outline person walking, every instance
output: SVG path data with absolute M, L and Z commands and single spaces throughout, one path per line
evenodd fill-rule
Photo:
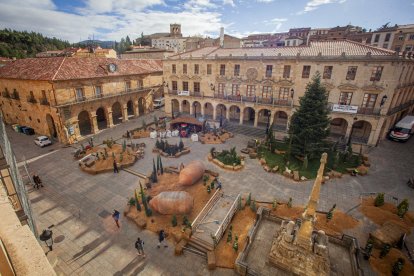
M 142 240 L 138 237 L 137 241 L 135 243 L 135 248 L 137 249 L 138 253 L 138 255 L 143 255 L 144 259 L 146 256 L 144 252 L 143 245 L 144 245 L 144 241 Z
M 120 215 L 119 211 L 118 211 L 114 209 L 114 211 L 112 215 L 113 218 L 118 228 L 120 228 L 119 222 L 120 216 Z
M 160 230 L 159 235 L 159 242 L 157 247 L 160 248 L 163 243 L 164 245 L 164 247 L 168 247 L 168 245 L 164 243 L 165 239 L 165 232 L 164 230 Z
M 33 176 L 34 188 L 39 189 L 39 184 L 42 187 L 44 187 L 40 178 L 37 174 L 34 173 Z
M 118 167 L 115 159 L 113 162 L 113 165 L 114 173 L 119 173 Z

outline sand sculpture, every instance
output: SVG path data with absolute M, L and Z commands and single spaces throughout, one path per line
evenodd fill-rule
M 162 192 L 153 198 L 151 200 L 149 204 L 151 208 L 159 213 L 164 215 L 181 214 L 186 214 L 190 213 L 192 209 L 194 204 L 194 200 L 192 196 L 188 193 L 184 191 L 173 191 L 171 192 Z
M 184 186 L 189 186 L 194 184 L 199 180 L 201 179 L 204 174 L 205 170 L 205 166 L 200 160 L 196 160 L 191 162 L 180 171 L 178 184 Z

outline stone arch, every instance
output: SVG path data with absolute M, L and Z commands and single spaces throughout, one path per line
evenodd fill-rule
M 141 97 L 140 99 L 139 97 L 138 104 L 138 110 L 139 116 L 144 115 L 145 113 L 146 106 L 145 103 L 145 99 Z
M 128 117 L 130 116 L 134 116 L 134 105 L 132 100 L 129 100 L 127 103 L 127 113 Z
M 288 115 L 286 112 L 282 111 L 277 111 L 274 115 L 273 125 L 273 129 L 276 130 L 286 131 L 288 124 Z
M 182 113 L 190 114 L 190 102 L 186 100 L 183 100 L 181 104 L 182 104 Z
M 200 117 L 201 115 L 201 110 L 202 112 L 201 107 L 202 109 L 201 104 L 201 103 L 197 101 L 195 101 L 192 103 L 193 109 L 193 115 L 195 115 L 195 117 Z
M 244 123 L 251 124 L 253 125 L 255 120 L 256 113 L 254 109 L 255 108 L 249 107 L 245 107 L 243 111 L 243 119 Z
M 179 107 L 179 101 L 176 99 L 172 99 L 171 101 L 172 107 L 172 111 L 174 114 L 178 114 L 180 110 Z
M 84 110 L 78 114 L 78 122 L 80 134 L 82 136 L 88 135 L 92 133 L 92 129 L 90 117 L 88 112 Z
M 334 139 L 335 140 L 340 140 L 345 138 L 348 125 L 348 123 L 346 119 L 338 117 L 331 120 L 330 127 L 330 137 Z
M 234 105 L 232 105 L 231 107 L 230 105 L 229 112 L 230 114 L 229 115 L 230 121 L 234 121 L 239 122 L 240 120 L 240 108 L 238 106 Z
M 213 106 L 211 103 L 208 102 L 204 104 L 204 116 L 207 118 L 211 118 L 209 119 L 213 118 L 214 107 Z
M 354 122 L 352 126 L 351 135 L 351 141 L 355 143 L 359 143 L 366 144 L 368 143 L 372 128 L 372 124 L 364 120 L 359 120 L 355 122 Z
M 120 103 L 119 102 L 115 102 L 112 106 L 112 115 L 113 123 L 114 125 L 119 124 L 122 122 L 122 108 Z
M 258 125 L 265 126 L 267 126 L 268 122 L 270 125 L 270 121 L 271 111 L 269 109 L 264 108 L 262 109 L 261 109 L 257 112 L 258 116 Z
M 107 116 L 103 107 L 99 107 L 96 112 L 98 128 L 99 130 L 107 128 L 108 124 L 107 120 Z
M 49 114 L 47 114 L 46 117 L 46 121 L 48 126 L 49 132 L 50 137 L 53 138 L 57 138 L 57 133 L 56 128 L 53 117 Z
M 227 113 L 227 107 L 223 104 L 218 104 L 216 107 L 216 119 L 219 120 L 220 120 L 221 117 L 223 119 L 221 120 L 225 120 L 227 116 L 226 117 Z

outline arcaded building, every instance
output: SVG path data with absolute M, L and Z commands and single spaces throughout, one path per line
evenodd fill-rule
M 56 139 L 64 143 L 71 143 L 81 140 L 88 135 L 97 133 L 106 128 L 110 128 L 134 117 L 142 115 L 152 108 L 153 94 L 162 93 L 162 62 L 158 60 L 124 60 L 109 58 L 87 58 L 54 57 L 50 58 L 36 58 L 15 60 L 0 68 L 0 85 L 1 97 L 0 101 L 1 109 L 5 123 L 10 124 L 17 124 L 32 127 L 37 134 L 42 134 Z
M 374 146 L 383 138 L 396 121 L 406 114 L 414 112 L 414 60 L 412 56 L 402 56 L 391 50 L 382 49 L 350 41 L 328 41 L 326 42 L 313 42 L 308 46 L 273 48 L 250 48 L 228 49 L 209 47 L 169 57 L 163 62 L 164 90 L 166 97 L 165 109 L 170 115 L 172 109 L 176 112 L 189 113 L 198 116 L 202 115 L 216 119 L 222 118 L 237 124 L 247 124 L 253 127 L 265 127 L 269 121 L 277 131 L 287 132 L 290 118 L 299 104 L 299 98 L 303 96 L 307 84 L 318 70 L 322 83 L 328 90 L 328 107 L 331 111 L 331 138 L 347 142 L 351 135 L 353 143 Z

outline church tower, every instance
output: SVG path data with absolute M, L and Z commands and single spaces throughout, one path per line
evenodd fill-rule
M 181 30 L 181 24 L 170 24 L 170 37 L 182 37 Z

